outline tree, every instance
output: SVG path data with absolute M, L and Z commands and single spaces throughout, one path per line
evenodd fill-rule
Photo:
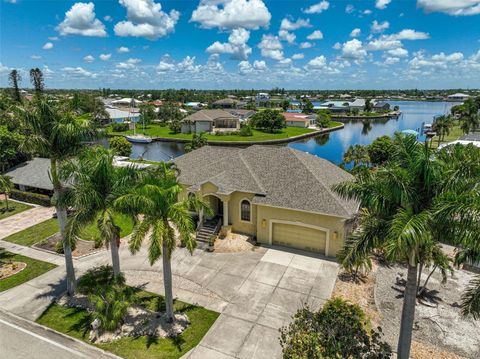
M 74 214 L 69 218 L 66 228 L 66 240 L 73 243 L 76 237 L 84 227 L 91 223 L 95 223 L 100 234 L 101 244 L 110 247 L 113 271 L 116 279 L 120 274 L 119 246 L 120 242 L 120 228 L 115 221 L 115 215 L 119 214 L 114 207 L 115 200 L 125 193 L 134 184 L 137 177 L 136 172 L 133 167 L 115 167 L 113 163 L 114 152 L 101 147 L 95 146 L 84 151 L 78 158 L 65 165 L 65 178 L 71 180 L 72 184 L 68 192 L 68 200 L 71 207 L 75 208 Z
M 70 101 L 71 110 L 79 115 L 89 114 L 95 125 L 96 126 L 100 126 L 102 120 L 109 119 L 109 115 L 105 108 L 103 101 L 99 98 L 92 94 L 84 93 L 74 93 L 73 97 Z
M 21 82 L 21 77 L 18 73 L 16 69 L 13 69 L 9 74 L 9 81 L 12 88 L 13 98 L 16 102 L 20 103 L 22 99 L 21 98 L 19 87 L 19 83 Z
M 132 151 L 132 145 L 125 137 L 121 136 L 110 137 L 109 142 L 110 148 L 114 151 L 116 155 L 129 157 L 131 155 Z
M 204 146 L 208 144 L 208 141 L 204 132 L 199 132 L 201 133 L 193 133 L 192 136 L 192 140 L 190 143 L 186 143 L 184 148 L 186 153 L 190 152 L 194 150 Z
M 461 105 L 456 106 L 452 107 L 452 113 L 457 115 L 461 124 L 461 128 L 465 133 L 474 132 L 480 125 L 480 117 L 478 113 L 480 109 L 480 105 L 474 99 L 470 98 Z
M 364 109 L 365 112 L 371 112 L 373 109 L 373 105 L 371 101 L 371 99 L 367 98 L 365 102 Z
M 313 112 L 314 106 L 312 102 L 307 98 L 303 100 L 302 111 L 304 113 L 309 113 Z
M 435 131 L 438 137 L 438 146 L 444 139 L 445 135 L 448 135 L 450 132 L 450 128 L 452 127 L 453 123 L 451 116 L 440 116 L 436 118 L 435 119 L 432 125 L 432 130 Z
M 20 144 L 24 141 L 25 137 L 17 132 L 13 132 L 8 130 L 7 126 L 0 126 L 0 172 L 4 171 L 11 166 L 16 164 L 20 159 L 24 159 L 23 153 L 19 150 Z
M 63 245 L 67 276 L 67 294 L 72 295 L 75 291 L 75 275 L 71 250 L 73 243 L 64 239 L 67 219 L 66 208 L 64 200 L 65 187 L 60 177 L 60 168 L 65 161 L 78 153 L 83 146 L 83 141 L 95 139 L 96 135 L 89 119 L 84 117 L 77 117 L 67 110 L 63 104 L 37 96 L 32 105 L 23 106 L 19 111 L 22 121 L 30 133 L 21 146 L 32 152 L 50 159 L 50 176 L 54 190 L 54 201 Z
M 38 96 L 42 94 L 44 89 L 44 82 L 43 75 L 42 71 L 38 68 L 36 68 L 30 70 L 30 80 L 34 88 L 36 96 L 37 95 Z
M 171 102 L 165 102 L 159 109 L 157 115 L 158 118 L 163 124 L 168 123 L 172 121 L 180 121 L 183 117 L 183 115 L 180 110 L 178 106 Z
M 382 136 L 377 138 L 367 147 L 368 155 L 372 164 L 375 166 L 381 165 L 383 164 L 393 157 L 395 150 L 395 145 L 393 140 L 388 136 Z
M 331 117 L 330 112 L 329 110 L 318 110 L 317 113 L 316 121 L 317 125 L 321 128 L 327 128 L 329 125 L 331 121 Z
M 478 187 L 478 177 L 480 173 L 480 149 L 469 164 L 453 151 L 441 151 L 441 156 L 436 156 L 427 144 L 417 142 L 415 137 L 396 134 L 394 157 L 381 165 L 374 171 L 363 171 L 356 174 L 355 179 L 334 186 L 334 190 L 344 198 L 358 201 L 361 209 L 361 223 L 351 236 L 348 247 L 343 248 L 346 252 L 341 265 L 358 263 L 358 259 L 371 257 L 376 249 L 383 251 L 389 260 L 404 263 L 407 268 L 407 276 L 403 302 L 400 332 L 397 350 L 399 359 L 409 358 L 419 275 L 419 264 L 425 259 L 421 252 L 422 248 L 432 241 L 437 243 L 446 241 L 450 238 L 464 239 L 464 243 L 469 243 L 474 232 L 478 239 L 478 227 L 477 220 L 472 225 L 472 218 L 467 219 L 465 213 L 479 215 L 475 209 L 479 202 L 453 206 L 448 200 L 460 201 L 459 196 L 464 200 L 465 190 L 475 182 Z
M 142 123 L 147 125 L 157 118 L 157 113 L 155 112 L 155 108 L 153 105 L 149 104 L 143 104 L 141 105 L 140 106 L 140 119 Z
M 347 164 L 353 162 L 354 167 L 355 167 L 361 164 L 365 165 L 369 163 L 370 159 L 368 154 L 367 147 L 362 145 L 356 144 L 357 145 L 352 145 L 348 148 L 343 157 L 343 162 Z
M 463 294 L 462 299 L 461 307 L 463 316 L 472 316 L 476 320 L 480 319 L 480 276 L 477 276 L 470 284 L 465 293 Z
M 285 112 L 289 109 L 290 105 L 290 102 L 286 99 L 285 99 L 281 101 L 280 106 L 283 110 Z
M 129 244 L 130 251 L 134 254 L 140 250 L 143 241 L 148 237 L 149 241 L 148 248 L 148 259 L 151 265 L 162 257 L 163 267 L 163 276 L 165 291 L 166 315 L 169 322 L 174 321 L 173 304 L 171 260 L 171 256 L 177 244 L 175 230 L 178 231 L 181 243 L 192 253 L 196 245 L 193 235 L 195 227 L 189 212 L 190 208 L 204 209 L 208 213 L 212 212 L 202 200 L 189 198 L 185 200 L 179 200 L 179 196 L 182 191 L 182 187 L 177 180 L 175 171 L 163 162 L 161 165 L 149 168 L 143 172 L 140 179 L 131 191 L 116 200 L 116 205 L 120 210 L 135 214 L 138 219 L 134 227 Z
M 268 132 L 272 133 L 276 131 L 285 127 L 285 117 L 277 110 L 268 109 L 255 113 L 251 118 L 251 125 L 255 128 L 264 130 Z
M 355 304 L 351 304 L 340 298 L 334 298 L 327 301 L 321 310 L 313 313 L 308 307 L 301 309 L 294 315 L 292 323 L 287 327 L 280 328 L 280 343 L 282 347 L 284 358 L 308 358 L 312 359 L 331 358 L 390 358 L 392 353 L 389 344 L 380 341 L 380 333 L 369 329 L 369 322 L 361 308 Z
M 14 188 L 13 182 L 12 182 L 10 177 L 4 175 L 0 175 L 0 193 L 4 193 L 5 199 L 4 197 L 5 205 L 5 210 L 9 212 L 9 207 L 8 198 L 10 194 L 12 189 Z

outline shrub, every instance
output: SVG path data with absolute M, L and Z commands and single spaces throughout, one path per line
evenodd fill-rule
M 381 328 L 378 333 L 369 329 L 369 323 L 362 309 L 357 305 L 351 304 L 340 298 L 335 298 L 326 302 L 322 310 L 313 313 L 308 307 L 301 309 L 294 315 L 292 323 L 288 326 L 280 329 L 280 342 L 283 349 L 283 358 L 375 358 L 382 359 L 391 357 L 391 347 L 386 343 L 380 341 Z
M 10 198 L 25 202 L 36 204 L 47 207 L 51 206 L 51 200 L 49 196 L 43 194 L 33 193 L 34 192 L 21 191 L 16 189 L 12 189 L 10 194 Z
M 113 123 L 112 126 L 112 130 L 115 132 L 124 132 L 128 130 L 129 128 L 129 127 L 128 123 Z
M 104 265 L 106 266 L 101 266 L 90 269 L 78 280 L 77 285 L 78 291 L 82 294 L 93 294 L 96 287 L 110 287 L 114 285 L 119 285 L 123 286 L 125 283 L 125 279 L 122 273 L 116 280 L 113 273 L 113 268 L 108 265 Z
M 132 144 L 124 137 L 120 136 L 116 136 L 109 139 L 109 143 L 110 147 L 117 155 L 129 157 L 131 155 L 132 149 Z
M 97 286 L 93 294 L 89 295 L 89 300 L 93 307 L 92 317 L 97 318 L 101 321 L 100 328 L 109 331 L 113 331 L 117 329 L 122 322 L 127 312 L 128 307 L 131 305 L 133 297 L 133 293 L 120 286 L 103 287 Z
M 250 126 L 242 126 L 238 132 L 240 136 L 252 136 L 253 134 L 252 130 Z
M 367 148 L 369 157 L 372 164 L 377 166 L 383 164 L 391 159 L 395 154 L 395 150 L 396 150 L 394 142 L 389 136 L 382 136 L 375 139 Z

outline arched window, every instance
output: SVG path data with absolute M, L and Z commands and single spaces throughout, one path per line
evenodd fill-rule
M 242 200 L 241 205 L 241 220 L 250 222 L 251 220 L 251 205 L 249 201 L 247 200 Z

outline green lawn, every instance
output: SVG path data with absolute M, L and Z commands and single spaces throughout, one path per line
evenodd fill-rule
M 8 252 L 0 248 L 0 262 L 5 262 L 12 261 L 23 262 L 27 264 L 26 268 L 20 272 L 14 275 L 4 279 L 0 280 L 0 292 L 1 292 L 26 282 L 56 267 L 54 264 L 49 263 L 37 260 L 31 258 L 16 254 Z
M 58 222 L 56 218 L 52 218 L 4 238 L 3 240 L 26 246 L 30 246 L 51 236 L 59 231 Z M 126 216 L 122 215 L 115 215 L 116 224 L 120 226 L 121 230 L 121 238 L 131 233 L 133 226 L 132 220 Z M 80 238 L 93 241 L 100 236 L 95 224 L 89 224 L 80 234 Z
M 278 132 L 272 133 L 265 132 L 258 130 L 252 130 L 253 134 L 252 136 L 226 135 L 220 135 L 206 134 L 207 141 L 261 141 L 283 139 L 296 136 L 316 131 L 312 129 L 304 128 L 287 127 Z M 155 137 L 185 139 L 189 140 L 192 138 L 192 134 L 172 133 L 168 126 L 163 127 L 157 124 L 153 124 L 146 126 L 145 131 L 136 131 L 148 136 Z M 133 130 L 129 130 L 124 132 L 112 132 L 110 127 L 106 131 L 113 134 L 119 134 L 124 135 L 129 134 L 133 134 Z
M 34 207 L 23 203 L 22 203 L 9 200 L 8 203 L 9 208 L 15 208 L 14 211 L 8 212 L 2 212 L 1 210 L 5 208 L 5 201 L 1 199 L 0 206 L 0 220 L 7 217 L 11 216 L 29 209 L 33 208 Z
M 444 137 L 443 141 L 440 142 L 440 144 L 443 143 L 451 142 L 457 140 L 460 136 L 464 135 L 464 133 L 462 129 L 461 131 L 460 124 L 456 123 L 455 123 L 450 130 L 450 133 Z M 438 148 L 439 143 L 438 140 L 438 136 L 434 136 L 432 140 L 432 148 Z
M 135 159 L 130 159 L 126 161 L 129 162 L 136 163 L 149 164 L 154 165 L 158 165 L 162 162 L 158 161 L 145 160 Z
M 168 359 L 179 358 L 197 345 L 220 314 L 200 307 L 175 300 L 175 310 L 186 313 L 190 321 L 189 327 L 175 339 L 165 338 L 151 338 L 144 336 L 138 338 L 126 337 L 109 343 L 95 344 L 99 348 L 106 350 L 127 359 L 149 359 L 157 358 Z M 88 313 L 81 309 L 64 307 L 53 303 L 36 322 L 58 331 L 89 343 L 88 339 L 89 333 L 89 322 Z M 146 292 L 139 292 L 140 304 L 150 309 L 155 310 L 162 306 L 163 300 L 161 296 Z

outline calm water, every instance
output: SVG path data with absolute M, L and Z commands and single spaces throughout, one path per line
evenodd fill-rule
M 381 121 L 371 122 L 364 124 L 360 121 L 346 123 L 343 130 L 332 132 L 331 134 L 291 143 L 287 146 L 300 150 L 325 158 L 337 164 L 341 162 L 344 153 L 350 145 L 357 144 L 365 145 L 370 143 L 376 138 L 383 135 L 387 135 L 391 136 L 397 131 L 412 129 L 419 132 L 423 122 L 427 123 L 431 123 L 434 116 L 447 113 L 455 103 L 436 102 L 388 101 L 392 106 L 399 105 L 403 115 L 397 119 L 391 119 L 387 121 Z M 153 142 L 149 144 L 134 144 L 133 149 L 132 158 L 137 158 L 141 156 L 147 160 L 168 160 L 184 153 L 183 144 L 172 143 L 168 142 Z

